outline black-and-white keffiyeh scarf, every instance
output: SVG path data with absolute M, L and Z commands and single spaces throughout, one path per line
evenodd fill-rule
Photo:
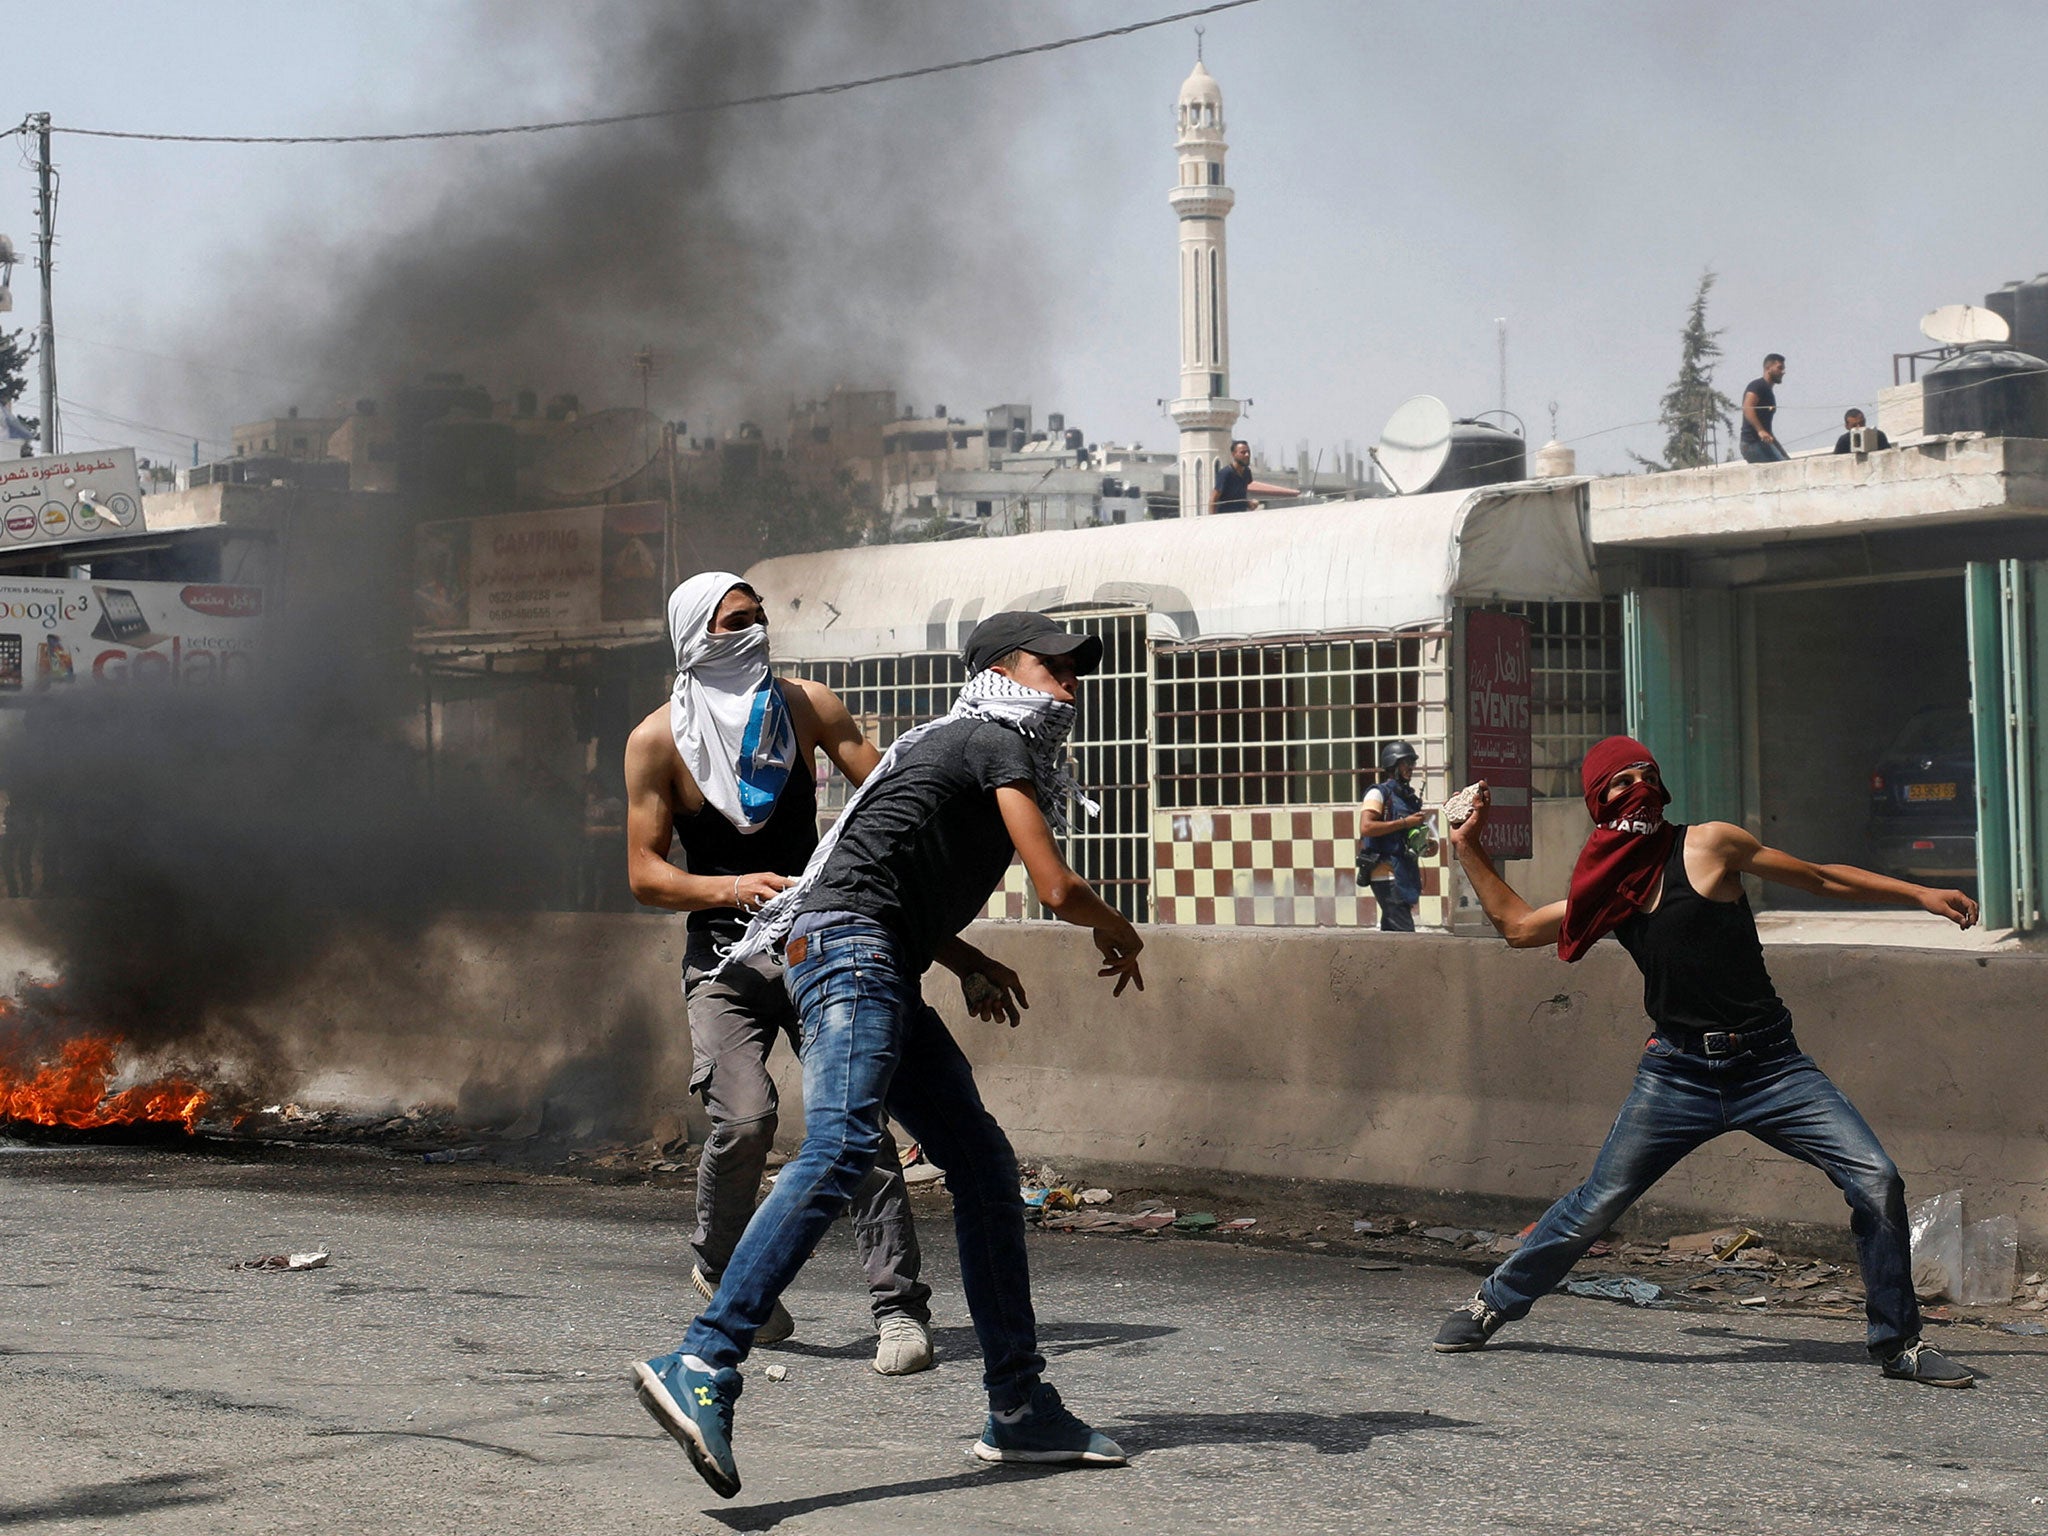
M 1070 830 L 1065 805 L 1070 795 L 1092 818 L 1101 809 L 1071 776 L 1065 746 L 1075 720 L 1075 706 L 1023 685 L 992 669 L 977 674 L 966 683 L 949 713 L 907 731 L 892 744 L 868 778 L 856 791 L 818 845 L 799 878 L 764 904 L 753 916 L 748 928 L 722 957 L 720 969 L 779 947 L 793 924 L 802 895 L 818 878 L 845 827 L 858 813 L 871 791 L 894 771 L 906 751 L 936 729 L 962 719 L 988 719 L 1015 731 L 1025 739 L 1031 761 L 1037 802 L 1056 836 Z

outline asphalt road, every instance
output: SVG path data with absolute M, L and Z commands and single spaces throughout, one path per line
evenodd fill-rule
M 1328 1531 L 1589 1532 L 2048 1532 L 2048 1341 L 1956 1326 L 1936 1337 L 1987 1378 L 1971 1393 L 1883 1381 L 1861 1353 L 1858 1323 L 1815 1317 L 1647 1310 L 1555 1296 L 1481 1355 L 1435 1356 L 1427 1340 L 1472 1277 L 1451 1268 L 1360 1269 L 1347 1257 L 1175 1238 L 1034 1235 L 1031 1252 L 1051 1374 L 1070 1404 L 1118 1437 L 1134 1457 L 1128 1469 L 1055 1473 L 976 1468 L 964 1455 L 982 1420 L 977 1365 L 944 1232 L 927 1231 L 943 1361 L 923 1377 L 876 1377 L 863 1293 L 842 1227 L 788 1296 L 799 1338 L 754 1359 L 735 1438 L 746 1490 L 731 1504 L 715 1499 L 638 1407 L 624 1377 L 630 1360 L 671 1347 L 688 1318 L 683 1193 L 330 1152 L 258 1153 L 0 1149 L 0 1529 L 183 1533 L 868 1532 Z M 302 1274 L 232 1269 L 238 1259 L 329 1248 L 330 1266 Z

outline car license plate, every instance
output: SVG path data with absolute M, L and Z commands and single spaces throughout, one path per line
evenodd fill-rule
M 1957 794 L 1957 785 L 1953 782 L 1925 782 L 1906 785 L 1906 797 L 1908 801 L 1953 801 Z

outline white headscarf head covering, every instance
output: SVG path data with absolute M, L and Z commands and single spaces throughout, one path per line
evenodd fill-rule
M 744 834 L 758 830 L 769 818 L 799 754 L 794 725 L 769 668 L 768 630 L 759 624 L 738 632 L 714 633 L 710 626 L 722 601 L 735 588 L 753 592 L 737 574 L 719 571 L 700 573 L 677 587 L 668 600 L 668 621 L 678 669 L 670 709 L 671 730 L 681 757 L 708 803 Z

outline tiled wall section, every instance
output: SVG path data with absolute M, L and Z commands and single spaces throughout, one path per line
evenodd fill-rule
M 1154 815 L 1154 921 L 1158 923 L 1236 926 L 1377 926 L 1378 910 L 1369 886 L 1361 891 L 1355 870 L 1357 807 L 1335 807 L 1163 812 Z M 1441 855 L 1422 866 L 1423 896 L 1415 915 L 1419 925 L 1441 927 L 1447 922 Z
M 1153 921 L 1162 925 L 1376 927 L 1379 912 L 1369 887 L 1360 891 L 1355 870 L 1357 806 L 1162 812 L 1154 814 Z M 1032 915 L 1028 879 L 1020 861 L 1014 861 L 982 914 L 991 920 L 1020 920 Z M 1448 926 L 1442 854 L 1422 866 L 1423 897 L 1415 916 L 1421 926 Z

